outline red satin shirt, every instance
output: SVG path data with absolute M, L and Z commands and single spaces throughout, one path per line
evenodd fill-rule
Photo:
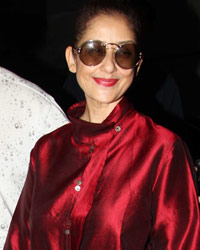
M 43 137 L 38 141 L 32 152 L 30 166 L 26 182 L 11 224 L 4 250 L 59 250 L 63 249 L 84 250 L 200 250 L 200 225 L 199 212 L 196 192 L 186 151 L 183 143 L 180 138 L 168 130 L 154 123 L 151 119 L 136 112 L 124 97 L 102 124 L 94 124 L 78 119 L 85 109 L 85 103 L 74 104 L 69 111 L 70 123 Z

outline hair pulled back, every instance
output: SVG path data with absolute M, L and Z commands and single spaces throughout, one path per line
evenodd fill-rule
M 135 33 L 137 45 L 140 46 L 141 34 L 141 25 L 140 12 L 137 6 L 133 5 L 130 1 L 124 0 L 89 0 L 83 7 L 80 11 L 77 16 L 75 27 L 75 35 L 74 46 L 77 46 L 79 41 L 80 41 L 92 19 L 100 15 L 114 15 L 119 14 L 124 17 L 127 22 L 127 25 L 129 25 L 131 30 Z

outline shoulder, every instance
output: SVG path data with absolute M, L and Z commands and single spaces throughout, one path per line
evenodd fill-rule
M 23 78 L 8 70 L 4 68 L 0 67 L 0 102 L 3 106 L 9 110 L 16 110 L 18 113 L 22 111 L 24 116 L 25 110 L 29 113 L 33 115 L 37 115 L 37 118 L 42 117 L 48 118 L 47 117 L 51 116 L 53 120 L 57 119 L 58 120 L 63 120 L 62 123 L 63 125 L 68 120 L 64 112 L 57 103 L 52 96 L 47 93 L 41 88 L 34 83 Z
M 175 143 L 177 141 L 181 141 L 180 137 L 176 134 L 163 126 L 158 124 L 151 119 L 150 117 L 143 114 L 137 111 L 133 112 L 129 119 L 131 121 L 129 125 L 133 132 L 140 140 L 145 141 L 149 143 L 151 143 L 155 142 L 159 144 L 171 145 Z
M 54 105 L 58 107 L 58 106 L 53 97 L 51 96 L 42 89 L 39 86 L 32 82 L 23 78 L 7 69 L 0 67 L 0 94 L 3 95 L 7 94 L 12 93 L 13 96 L 16 95 L 16 97 L 22 97 L 26 99 L 31 97 L 31 101 L 37 100 L 39 104 L 39 101 L 44 101 L 49 104 Z
M 4 68 L 0 67 L 0 104 L 3 109 L 0 109 L 0 115 L 2 122 L 3 131 L 8 131 L 12 136 L 12 138 L 23 138 L 24 141 L 30 141 L 31 148 L 40 136 L 54 130 L 59 127 L 68 122 L 67 117 L 63 111 L 52 97 L 38 86 L 35 84 L 27 80 Z M 4 134 L 0 132 L 0 137 L 4 139 Z
M 72 129 L 71 122 L 70 122 L 66 124 L 47 134 L 46 134 L 39 138 L 39 139 L 35 144 L 31 152 L 31 158 L 30 158 L 33 168 L 37 159 L 44 159 L 47 157 L 44 157 L 50 155 L 50 157 L 54 156 L 60 152 L 58 151 L 65 151 L 66 149 L 66 144 L 68 144 L 71 139 Z
M 35 147 L 36 148 L 42 148 L 46 146 L 44 145 L 48 145 L 49 148 L 50 148 L 49 146 L 59 144 L 63 144 L 70 138 L 72 131 L 72 123 L 70 122 L 66 124 L 65 124 L 62 126 L 49 133 L 44 135 L 36 142 Z

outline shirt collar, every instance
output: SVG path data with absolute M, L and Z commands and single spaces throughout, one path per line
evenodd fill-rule
M 116 106 L 106 119 L 101 123 L 100 124 L 84 121 L 78 118 L 83 114 L 83 113 L 85 109 L 86 103 L 85 101 L 77 103 L 71 106 L 68 110 L 68 112 L 69 118 L 72 123 L 74 136 L 77 138 L 75 139 L 88 140 L 95 139 L 96 136 L 104 136 L 104 134 L 114 129 L 114 128 L 120 121 L 125 115 L 132 106 L 125 97 L 116 105 Z

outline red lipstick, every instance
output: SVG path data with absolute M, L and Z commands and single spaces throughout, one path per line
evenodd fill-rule
M 117 83 L 119 79 L 115 79 L 109 78 L 111 79 L 105 78 L 99 78 L 93 77 L 93 78 L 97 84 L 101 85 L 102 86 L 109 87 L 113 86 Z

